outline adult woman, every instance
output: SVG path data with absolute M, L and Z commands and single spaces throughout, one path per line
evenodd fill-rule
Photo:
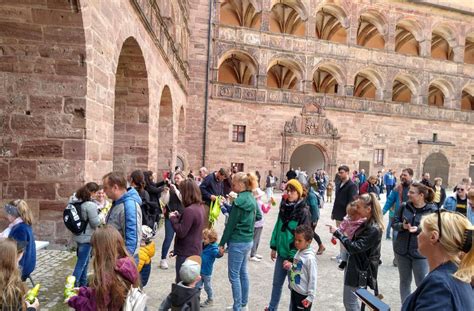
M 162 196 L 170 198 L 168 200 L 164 200 L 166 205 L 164 209 L 165 223 L 165 237 L 162 246 L 162 252 L 160 264 L 160 269 L 168 269 L 168 264 L 166 259 L 168 254 L 169 249 L 175 233 L 172 225 L 169 219 L 169 215 L 171 212 L 178 211 L 181 215 L 184 210 L 181 200 L 181 195 L 177 187 L 179 187 L 180 183 L 185 179 L 184 173 L 180 171 L 175 172 L 174 179 L 175 184 L 170 184 L 168 189 L 163 190 Z
M 402 311 L 415 310 L 474 310 L 474 299 L 471 285 L 474 278 L 474 251 L 472 246 L 474 229 L 473 225 L 461 214 L 438 209 L 438 213 L 431 214 L 423 218 L 421 222 L 421 231 L 418 237 L 418 248 L 420 253 L 427 258 L 430 272 L 416 289 L 404 302 L 402 307 Z
M 21 278 L 23 282 L 28 278 L 35 268 L 36 262 L 36 250 L 35 239 L 32 228 L 33 216 L 31 211 L 25 201 L 19 199 L 10 202 L 4 206 L 4 208 L 9 224 L 8 228 L 1 234 L 1 236 L 10 238 L 18 242 L 22 242 L 27 245 L 24 250 L 23 255 L 19 262 L 19 265 L 21 269 Z
M 76 280 L 75 286 L 78 287 L 87 285 L 87 275 L 88 267 L 91 251 L 90 239 L 95 229 L 99 226 L 100 222 L 97 205 L 91 200 L 95 194 L 99 189 L 99 185 L 94 182 L 89 182 L 77 190 L 75 194 L 70 199 L 69 204 L 72 204 L 80 202 L 81 214 L 82 220 L 87 221 L 86 230 L 79 235 L 74 235 L 73 238 L 77 245 L 76 253 L 77 257 L 77 261 L 72 275 L 75 276 Z
M 444 187 L 442 187 L 442 178 L 438 177 L 437 176 L 434 180 L 434 185 L 433 189 L 434 191 L 434 196 L 433 203 L 435 203 L 439 209 L 440 208 L 441 208 L 446 198 L 446 192 Z
M 365 288 L 368 286 L 377 292 L 377 274 L 380 257 L 381 241 L 384 227 L 382 214 L 380 205 L 374 193 L 361 195 L 355 202 L 357 209 L 357 213 L 363 218 L 368 219 L 355 232 L 351 239 L 333 226 L 328 225 L 331 233 L 338 238 L 346 249 L 349 255 L 344 277 L 343 302 L 346 310 L 360 310 L 360 306 L 356 297 L 353 292 L 361 287 Z
M 436 206 L 431 203 L 435 194 L 432 189 L 419 183 L 413 183 L 408 190 L 408 201 L 400 206 L 394 218 L 392 225 L 392 229 L 398 232 L 394 245 L 394 250 L 400 277 L 400 295 L 402 304 L 411 291 L 412 274 L 414 275 L 416 285 L 419 285 L 428 272 L 428 263 L 425 257 L 418 252 L 417 236 L 421 231 L 420 224 L 422 216 L 430 213 L 436 210 Z
M 169 214 L 169 219 L 176 235 L 173 253 L 176 257 L 176 283 L 180 283 L 179 271 L 182 264 L 183 264 L 187 257 L 194 255 L 200 256 L 202 249 L 202 234 L 204 219 L 204 209 L 201 201 L 202 196 L 199 188 L 193 180 L 188 178 L 181 182 L 179 188 L 182 203 L 185 208 L 181 213 L 176 210 Z
M 136 170 L 131 173 L 130 178 L 130 182 L 131 186 L 135 188 L 139 195 L 142 201 L 141 207 L 142 215 L 142 224 L 152 228 L 152 230 L 156 230 L 155 222 L 156 218 L 156 214 L 158 209 L 158 203 L 151 201 L 149 193 L 145 189 L 144 173 L 140 170 Z
M 112 203 L 108 200 L 103 188 L 100 184 L 99 188 L 92 197 L 93 198 L 93 202 L 97 205 L 99 217 L 99 220 L 101 224 L 105 224 L 108 213 L 112 205 Z
M 282 266 L 285 259 L 292 262 L 297 250 L 294 245 L 294 231 L 296 227 L 303 224 L 307 225 L 311 225 L 311 216 L 305 201 L 302 197 L 303 193 L 303 186 L 295 179 L 290 179 L 286 185 L 287 197 L 281 201 L 278 218 L 273 231 L 270 243 L 271 251 L 271 260 L 276 261 L 274 269 L 271 299 L 269 305 L 266 310 L 277 310 L 280 299 L 283 285 L 287 276 L 287 270 Z
M 237 172 L 232 179 L 232 190 L 238 194 L 237 198 L 234 200 L 227 224 L 224 230 L 219 246 L 219 252 L 223 256 L 225 244 L 228 244 L 228 276 L 231 284 L 234 303 L 232 309 L 238 311 L 247 306 L 249 291 L 249 283 L 247 267 L 247 259 L 253 243 L 254 228 L 255 220 L 261 220 L 261 215 L 254 197 L 252 191 L 256 189 L 258 185 L 257 177 L 253 174 L 249 173 Z
M 81 287 L 78 292 L 78 295 L 72 297 L 67 301 L 70 307 L 76 310 L 121 310 L 125 302 L 128 293 L 132 286 L 136 288 L 139 282 L 138 272 L 133 258 L 130 257 L 125 246 L 124 241 L 120 233 L 113 226 L 106 225 L 97 229 L 92 236 L 91 240 L 91 244 L 93 251 L 93 263 L 94 273 L 89 287 Z
M 375 194 L 378 199 L 379 197 L 379 192 L 380 194 L 379 188 L 377 185 L 377 177 L 375 176 L 370 176 L 367 181 L 362 184 L 359 191 L 360 194 L 369 193 L 373 193 Z

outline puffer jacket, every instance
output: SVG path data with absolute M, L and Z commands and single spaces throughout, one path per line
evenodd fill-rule
M 411 202 L 403 203 L 395 215 L 394 220 L 392 223 L 392 228 L 398 232 L 397 238 L 394 242 L 394 250 L 398 255 L 405 256 L 410 256 L 414 258 L 423 259 L 424 257 L 419 253 L 418 248 L 417 236 L 421 231 L 420 223 L 422 216 L 436 211 L 437 208 L 435 204 L 427 203 L 423 208 L 415 208 Z M 418 226 L 418 229 L 414 234 L 403 228 L 404 218 L 412 226 Z
M 139 256 L 138 271 L 140 272 L 145 264 L 150 264 L 152 258 L 155 254 L 155 242 L 151 241 L 148 245 L 141 246 L 139 250 Z
M 376 223 L 367 221 L 356 230 L 352 239 L 352 241 L 339 230 L 335 231 L 334 236 L 339 239 L 349 253 L 344 283 L 346 285 L 354 287 L 361 287 L 365 288 L 368 286 L 374 290 L 377 290 L 377 278 L 381 247 L 382 231 Z

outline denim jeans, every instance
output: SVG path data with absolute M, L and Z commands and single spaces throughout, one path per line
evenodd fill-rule
M 87 286 L 87 275 L 88 267 L 91 251 L 91 243 L 77 243 L 77 260 L 76 265 L 74 269 L 73 275 L 76 278 L 75 287 Z
M 204 286 L 204 289 L 207 295 L 208 299 L 209 300 L 213 300 L 213 291 L 211 282 L 212 276 L 209 276 L 201 274 L 201 279 L 196 286 L 197 288 L 202 289 Z
M 282 290 L 285 280 L 288 276 L 288 271 L 283 268 L 283 263 L 285 259 L 283 257 L 277 256 L 275 263 L 273 278 L 271 298 L 270 302 L 268 307 L 269 311 L 278 310 L 278 306 L 280 301 Z
M 391 235 L 391 231 L 392 217 L 389 216 L 388 221 L 388 223 L 386 231 L 386 238 L 389 239 Z
M 144 264 L 141 271 L 140 270 L 140 275 L 142 287 L 144 287 L 147 285 L 151 271 L 151 261 L 150 264 Z
M 395 253 L 395 259 L 396 257 L 399 272 L 400 284 L 400 291 L 401 303 L 403 303 L 406 298 L 411 292 L 412 272 L 415 278 L 415 282 L 416 286 L 420 286 L 419 285 L 428 273 L 429 268 L 428 264 L 427 259 L 417 259 L 410 256 L 402 256 Z
M 175 273 L 176 273 L 175 282 L 177 284 L 181 281 L 179 273 L 180 270 L 182 265 L 185 261 L 187 257 L 178 255 L 177 257 L 176 255 Z
M 174 237 L 175 232 L 169 219 L 165 218 L 165 237 L 162 246 L 162 254 L 161 259 L 166 259 L 168 254 L 169 249 L 171 245 L 171 243 Z
M 233 306 L 233 311 L 240 311 L 242 307 L 247 305 L 249 293 L 249 282 L 247 264 L 249 253 L 252 247 L 253 242 L 248 242 L 238 243 L 230 242 L 228 245 L 228 277 L 231 284 L 234 303 Z
M 343 292 L 343 303 L 346 311 L 359 311 L 361 308 L 361 304 L 358 300 L 357 296 L 355 295 L 355 291 L 359 288 L 346 285 L 344 285 Z

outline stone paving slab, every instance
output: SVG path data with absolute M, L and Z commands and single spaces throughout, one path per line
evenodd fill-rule
M 330 243 L 331 236 L 324 225 L 333 223 L 330 219 L 332 205 L 326 204 L 325 208 L 321 210 L 321 218 L 317 229 L 327 249 L 323 255 L 317 256 L 318 262 L 318 290 L 313 310 L 344 310 L 342 302 L 343 272 L 338 270 L 336 262 L 330 259 L 338 253 L 339 245 L 335 246 Z M 40 293 L 41 310 L 65 310 L 69 309 L 62 303 L 62 295 L 65 277 L 71 274 L 75 263 L 75 253 L 64 251 L 45 250 L 38 252 L 38 264 L 33 276 L 34 280 L 41 283 L 43 287 Z M 249 310 L 263 310 L 270 300 L 274 264 L 270 259 L 270 253 L 269 242 L 272 230 L 278 214 L 278 208 L 272 208 L 269 213 L 265 215 L 265 223 L 260 244 L 259 253 L 265 257 L 261 262 L 249 262 L 250 288 Z M 164 229 L 160 228 L 155 240 L 157 252 L 152 262 L 152 271 L 149 282 L 144 291 L 150 296 L 149 303 L 149 310 L 156 310 L 162 301 L 170 291 L 175 275 L 174 267 L 175 259 L 169 259 L 169 270 L 159 270 L 159 264 L 161 253 L 161 246 L 164 236 Z M 400 310 L 399 291 L 399 278 L 397 268 L 392 266 L 393 253 L 391 241 L 383 239 L 382 244 L 382 265 L 379 269 L 379 284 L 380 292 L 385 296 L 384 301 L 390 305 L 393 310 Z M 231 287 L 227 276 L 227 256 L 216 260 L 213 278 L 213 286 L 215 298 L 215 306 L 206 310 L 215 311 L 220 311 L 232 303 Z M 279 310 L 287 310 L 289 303 L 289 291 L 285 282 Z M 217 228 L 219 235 L 223 232 L 224 223 L 223 217 L 218 221 Z M 203 290 L 201 301 L 207 299 Z M 317 248 L 317 244 L 313 241 L 313 247 Z M 388 220 L 386 214 L 385 223 Z M 384 200 L 382 196 L 382 205 Z

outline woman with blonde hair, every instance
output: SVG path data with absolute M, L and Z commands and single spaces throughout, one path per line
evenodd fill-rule
M 19 199 L 10 202 L 4 206 L 4 210 L 7 216 L 9 222 L 9 226 L 0 236 L 10 238 L 18 242 L 26 244 L 23 255 L 19 263 L 21 270 L 21 277 L 23 282 L 28 278 L 35 268 L 36 262 L 36 250 L 35 239 L 32 228 L 33 220 L 32 212 L 25 201 Z
M 360 195 L 354 204 L 357 204 L 357 212 L 361 218 L 367 218 L 366 222 L 360 225 L 351 238 L 346 236 L 338 228 L 328 225 L 330 231 L 342 244 L 346 249 L 349 255 L 346 267 L 344 279 L 343 302 L 346 310 L 360 310 L 360 306 L 358 302 L 357 297 L 354 293 L 358 288 L 362 288 L 371 287 L 378 295 L 377 276 L 380 259 L 381 241 L 384 227 L 381 207 L 374 193 Z
M 420 253 L 427 258 L 429 265 L 429 273 L 418 286 L 414 293 L 407 297 L 402 306 L 402 310 L 474 310 L 474 302 L 472 286 L 474 282 L 474 255 L 473 242 L 474 226 L 468 221 L 466 217 L 456 212 L 452 212 L 442 209 L 435 213 L 423 217 L 420 227 L 421 231 L 418 237 L 418 248 Z
M 232 190 L 238 194 L 237 198 L 233 201 L 231 211 L 219 245 L 220 256 L 224 254 L 224 248 L 227 243 L 228 247 L 228 276 L 231 284 L 234 303 L 232 309 L 235 311 L 239 311 L 247 306 L 249 293 L 249 282 L 247 264 L 248 257 L 253 244 L 254 228 L 255 221 L 262 218 L 252 191 L 258 187 L 257 177 L 251 173 L 238 172 L 232 177 Z
M 11 311 L 26 310 L 31 311 L 35 310 L 40 306 L 37 298 L 33 304 L 29 304 L 24 298 L 27 289 L 24 283 L 21 279 L 21 274 L 18 268 L 18 262 L 22 254 L 18 249 L 17 245 L 14 240 L 8 239 L 2 239 L 0 242 L 0 253 L 2 254 L 0 257 L 0 310 L 13 310 Z

